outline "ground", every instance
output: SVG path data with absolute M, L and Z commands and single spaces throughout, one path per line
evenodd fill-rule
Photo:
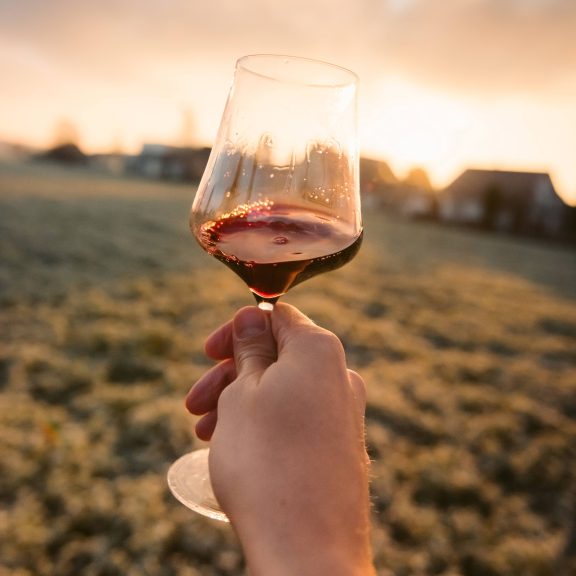
M 239 279 L 200 250 L 188 231 L 187 214 L 194 191 L 192 186 L 119 179 L 81 169 L 67 170 L 38 164 L 0 167 L 0 567 L 0 575 L 236 575 L 245 572 L 241 552 L 230 528 L 196 515 L 179 505 L 166 490 L 165 474 L 170 462 L 199 443 L 192 435 L 194 421 L 182 405 L 189 386 L 210 364 L 202 352 L 204 336 L 252 299 Z M 560 246 L 401 221 L 373 211 L 365 215 L 366 235 L 360 255 L 344 269 L 305 282 L 284 298 L 343 339 L 350 366 L 363 374 L 368 386 L 367 437 L 372 463 L 374 547 L 379 574 L 464 576 L 573 574 L 564 551 L 576 505 L 576 250 Z

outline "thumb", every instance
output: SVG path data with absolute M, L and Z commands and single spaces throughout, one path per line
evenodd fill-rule
M 238 379 L 256 373 L 261 373 L 277 359 L 277 351 L 276 342 L 272 333 L 269 314 L 256 307 L 245 307 L 238 311 L 233 320 L 233 329 L 234 357 Z

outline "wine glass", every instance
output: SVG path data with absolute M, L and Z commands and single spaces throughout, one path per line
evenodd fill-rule
M 316 275 L 341 267 L 356 255 L 362 241 L 356 113 L 357 76 L 350 71 L 335 65 L 305 58 L 279 55 L 252 55 L 239 58 L 218 133 L 190 212 L 190 227 L 200 246 L 235 272 L 248 286 L 260 308 L 272 311 L 275 302 L 292 287 Z M 169 486 L 176 498 L 191 509 L 213 518 L 227 520 L 212 492 L 208 472 L 208 448 L 184 455 L 171 466 L 168 475 Z

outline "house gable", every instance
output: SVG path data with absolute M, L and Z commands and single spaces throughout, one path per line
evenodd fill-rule
M 439 216 L 442 221 L 464 224 L 510 232 L 554 234 L 562 227 L 567 207 L 556 192 L 550 177 L 547 173 L 468 169 L 443 190 L 439 198 Z

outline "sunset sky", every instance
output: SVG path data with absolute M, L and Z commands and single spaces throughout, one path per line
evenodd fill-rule
M 143 142 L 182 143 L 187 135 L 193 135 L 193 144 L 209 144 L 218 126 L 236 58 L 249 53 L 284 53 L 328 60 L 354 70 L 361 77 L 359 111 L 361 147 L 365 155 L 386 159 L 399 177 L 413 166 L 425 167 L 435 185 L 443 186 L 467 167 L 549 171 L 562 198 L 576 205 L 576 0 L 292 0 L 288 2 L 261 0 L 0 0 L 0 139 L 42 146 L 55 142 L 57 124 L 67 121 L 76 126 L 81 146 L 88 151 L 105 151 L 113 148 L 135 153 Z

